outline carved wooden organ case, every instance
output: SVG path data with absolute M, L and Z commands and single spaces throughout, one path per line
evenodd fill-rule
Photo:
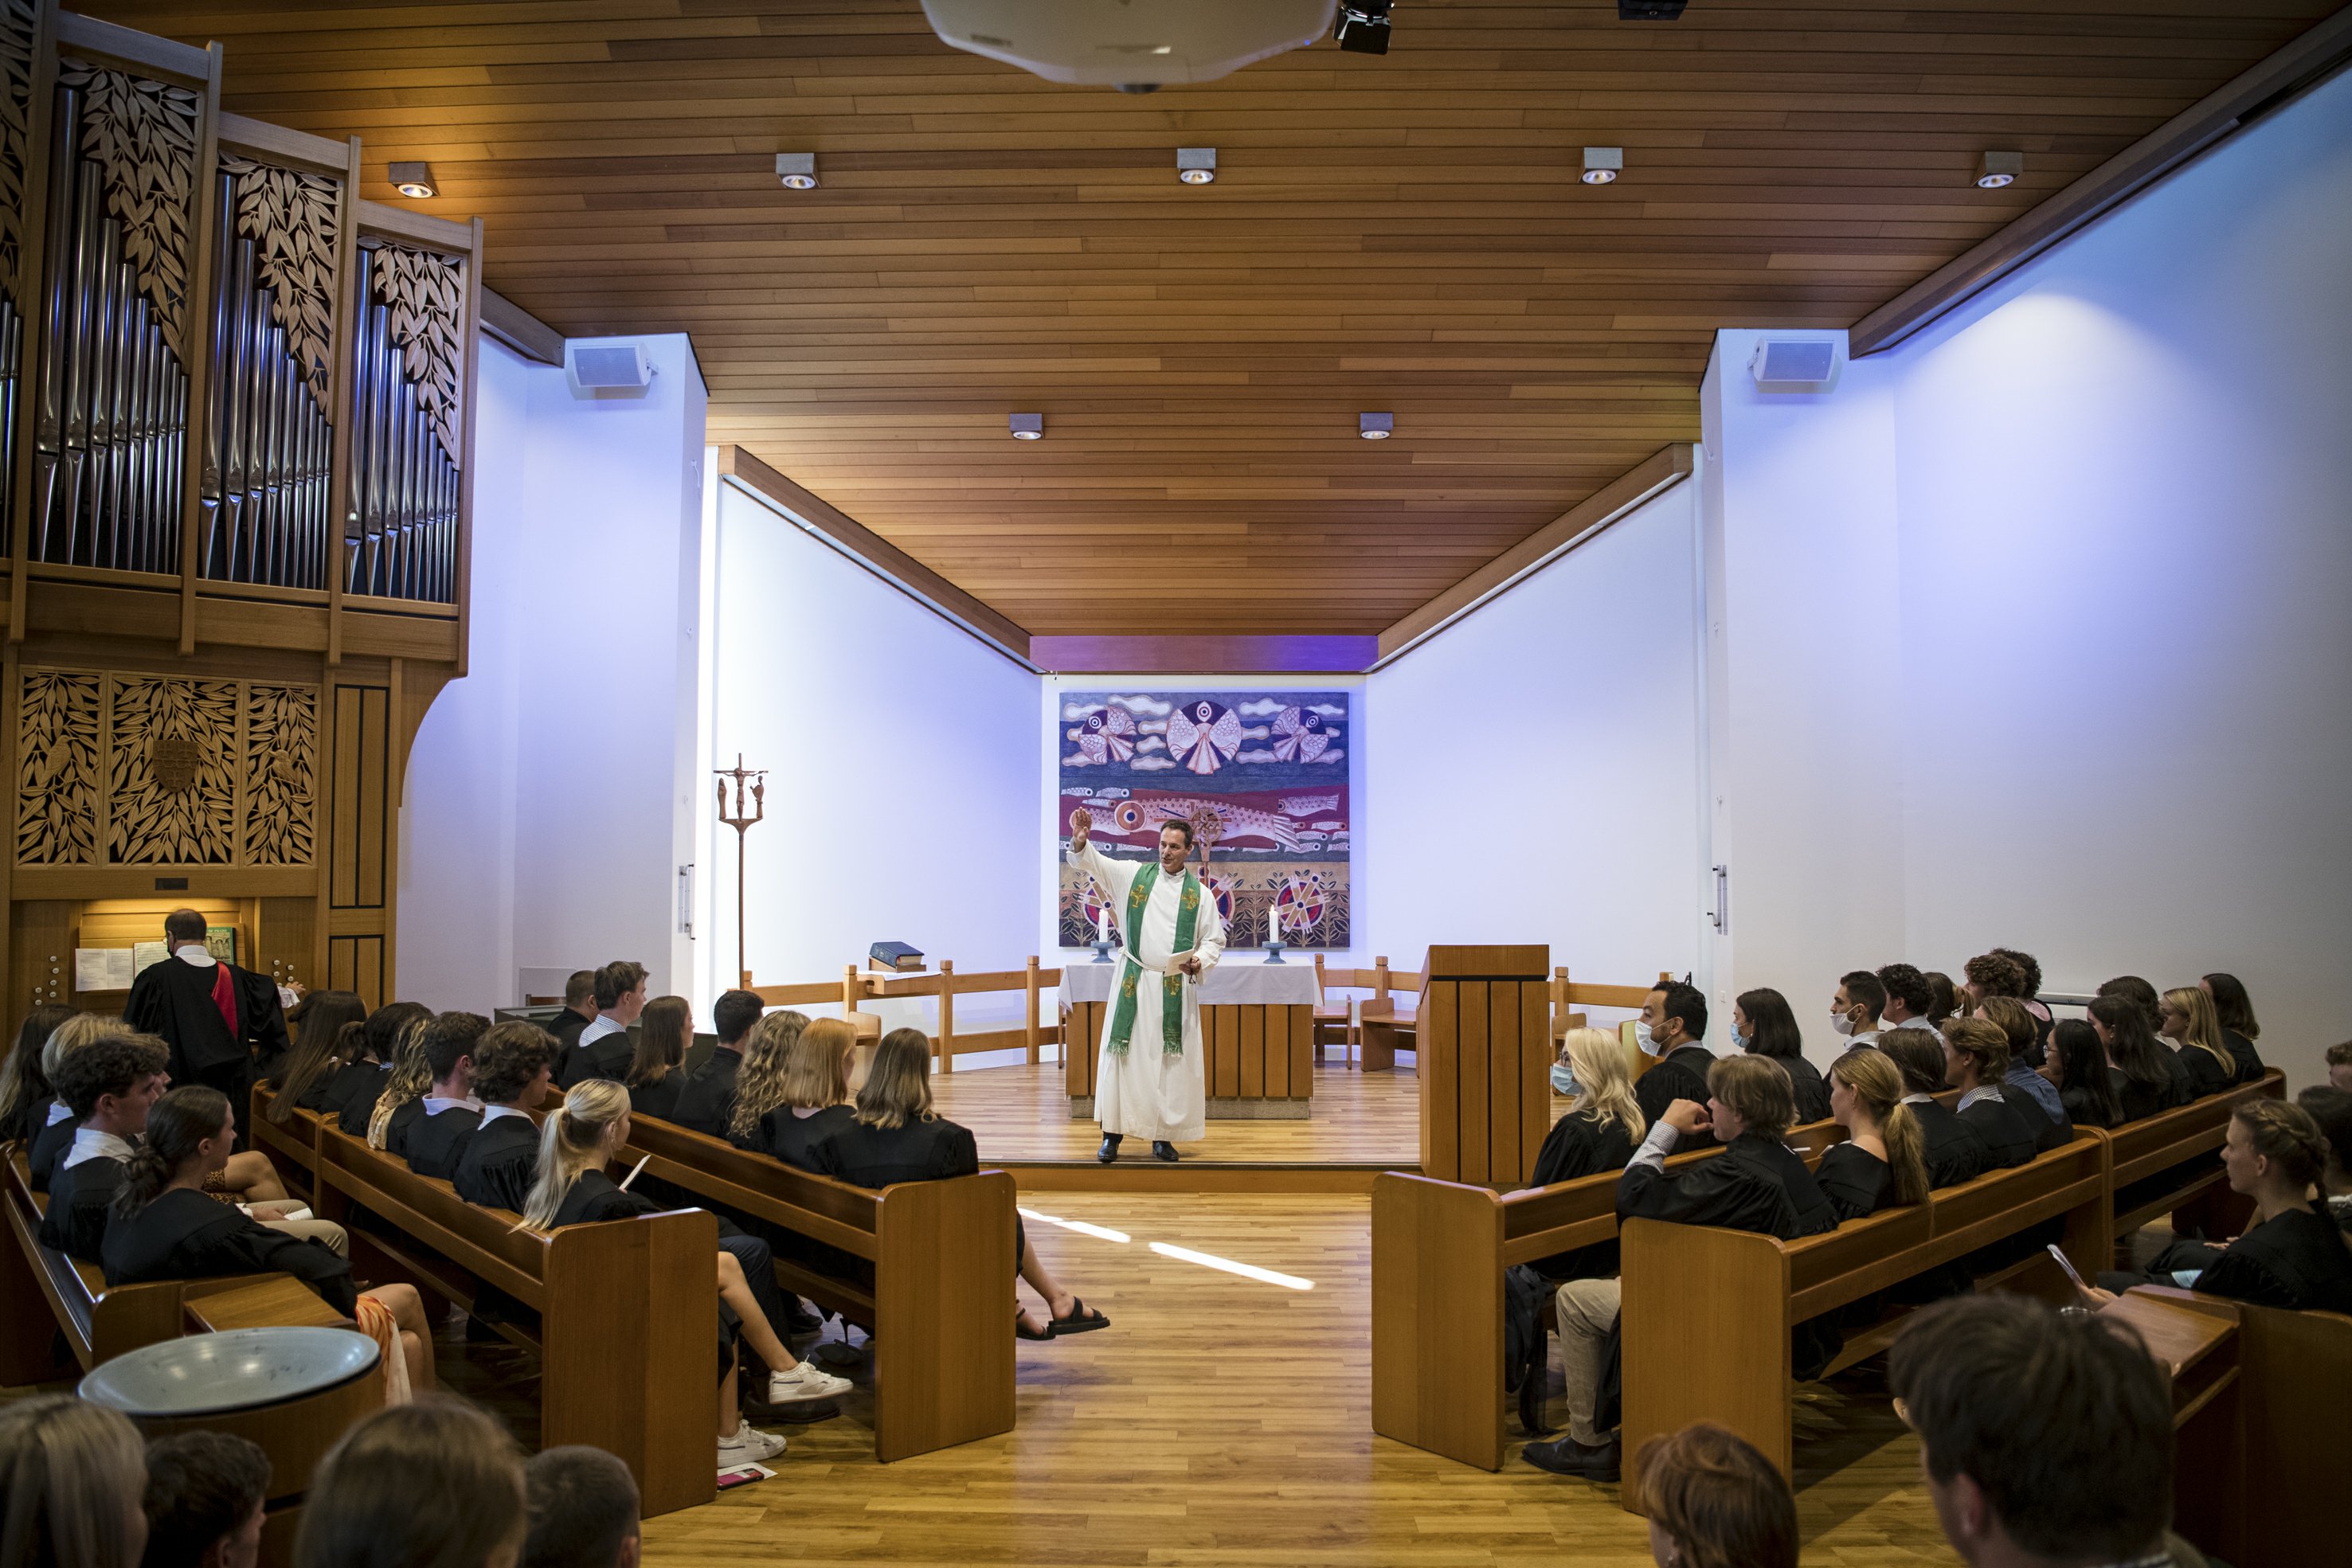
M 434 694 L 464 669 L 480 228 L 362 198 L 362 148 L 220 111 L 221 47 L 198 49 L 25 0 L 0 0 L 0 543 L 5 542 L 6 639 L 0 646 L 0 740 L 14 763 L 14 851 L 4 862 L 10 1028 L 29 1000 L 120 1008 L 120 993 L 77 990 L 72 951 L 151 939 L 168 908 L 192 904 L 239 933 L 241 962 L 307 985 L 358 988 L 373 1005 L 391 998 L 400 782 L 409 745 Z

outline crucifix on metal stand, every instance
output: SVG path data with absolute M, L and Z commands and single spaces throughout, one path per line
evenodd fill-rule
M 749 988 L 751 978 L 746 963 L 745 915 L 745 838 L 749 827 L 764 820 L 764 771 L 745 768 L 740 752 L 734 768 L 714 770 L 717 776 L 718 821 L 737 830 L 739 840 L 738 895 L 739 983 Z M 729 809 L 728 784 L 731 779 L 735 787 L 732 813 Z M 747 782 L 751 798 L 750 811 L 746 812 L 745 796 Z

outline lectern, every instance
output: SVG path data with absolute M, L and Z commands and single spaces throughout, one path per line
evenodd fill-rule
M 1433 946 L 1428 949 L 1418 1020 L 1422 1171 L 1430 1177 L 1501 1188 L 1526 1184 L 1547 1131 L 1549 1042 L 1549 948 L 1540 946 Z

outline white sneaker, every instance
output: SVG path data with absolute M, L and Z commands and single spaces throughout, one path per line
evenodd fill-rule
M 770 1405 L 786 1405 L 835 1397 L 849 1392 L 854 1386 L 849 1380 L 826 1373 L 804 1360 L 789 1372 L 771 1372 L 766 1397 Z
M 723 1469 L 737 1468 L 746 1463 L 765 1461 L 782 1455 L 788 1446 L 784 1437 L 761 1431 L 739 1419 L 737 1431 L 730 1437 L 722 1437 L 718 1440 L 717 1469 Z

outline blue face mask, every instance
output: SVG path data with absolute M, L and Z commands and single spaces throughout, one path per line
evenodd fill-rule
M 1746 1052 L 1752 1050 L 1752 1036 L 1741 1033 L 1735 1030 L 1732 1036 L 1734 1044 L 1739 1051 Z
M 1565 1061 L 1556 1061 L 1550 1069 L 1550 1082 L 1555 1092 L 1565 1096 L 1573 1096 L 1579 1092 L 1571 1065 Z

